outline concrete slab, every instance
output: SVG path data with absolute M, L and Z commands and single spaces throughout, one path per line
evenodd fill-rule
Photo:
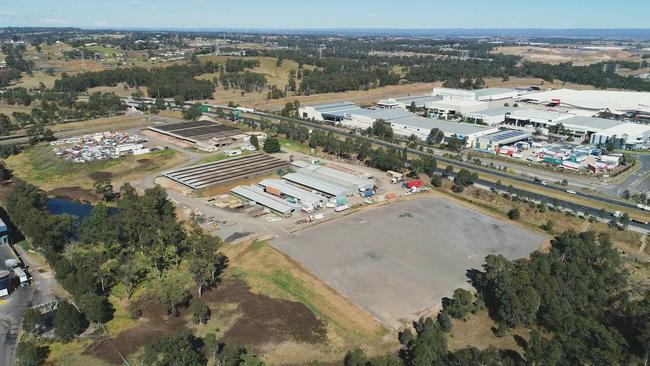
M 540 246 L 545 240 L 543 236 L 507 222 L 498 220 L 441 198 L 425 197 L 357 213 L 292 234 L 287 238 L 275 239 L 272 244 L 295 259 L 349 299 L 362 307 L 390 328 L 396 328 L 417 318 L 422 311 L 439 304 L 442 297 L 449 296 L 455 288 L 468 286 L 465 274 L 467 268 L 480 268 L 487 254 L 501 254 L 512 259 L 526 256 Z

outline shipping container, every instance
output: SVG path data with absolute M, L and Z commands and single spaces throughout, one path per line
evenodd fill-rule
M 423 182 L 420 180 L 414 180 L 406 183 L 406 188 L 408 188 L 410 189 L 414 187 L 418 188 L 423 186 Z
M 362 197 L 366 198 L 367 197 L 373 196 L 376 193 L 372 190 L 367 190 L 362 193 Z
M 339 212 L 344 211 L 350 208 L 349 207 L 347 204 L 343 205 L 337 206 L 334 208 L 335 212 Z
M 559 165 L 563 162 L 561 160 L 556 158 L 550 157 L 544 157 L 544 163 L 546 163 L 554 165 Z
M 338 206 L 347 205 L 348 201 L 347 197 L 341 196 L 337 197 L 336 198 L 336 206 Z
M 0 297 L 8 296 L 11 285 L 11 274 L 9 271 L 5 270 L 0 270 Z
M 266 186 L 265 189 L 266 192 L 275 196 L 281 196 L 282 193 L 280 189 L 270 186 Z

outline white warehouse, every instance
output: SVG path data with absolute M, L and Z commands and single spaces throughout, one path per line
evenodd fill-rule
M 444 133 L 444 138 L 443 142 L 447 142 L 454 135 L 459 138 L 467 138 L 466 144 L 467 148 L 473 146 L 477 138 L 492 133 L 497 132 L 499 128 L 466 123 L 462 123 L 423 117 L 414 116 L 406 118 L 390 121 L 392 127 L 395 134 L 405 137 L 408 137 L 413 134 L 422 140 L 426 140 L 430 132 L 433 128 L 437 128 Z
M 599 145 L 604 144 L 611 143 L 620 148 L 633 149 L 642 149 L 650 146 L 650 125 L 631 123 L 622 123 L 617 126 L 605 129 L 591 135 L 590 143 Z
M 490 101 L 510 99 L 514 99 L 520 95 L 520 91 L 515 89 L 499 88 L 486 88 L 474 90 L 468 90 L 449 88 L 434 88 L 433 94 L 441 97 L 445 100 L 462 100 L 485 101 Z

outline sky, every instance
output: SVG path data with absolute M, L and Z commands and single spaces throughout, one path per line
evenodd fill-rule
M 86 28 L 154 28 L 161 29 L 180 28 L 295 29 L 324 28 L 417 28 L 424 29 L 447 28 L 650 28 L 650 0 L 443 0 L 324 0 L 318 1 L 300 0 L 53 0 L 0 0 L 0 26 L 72 26 Z

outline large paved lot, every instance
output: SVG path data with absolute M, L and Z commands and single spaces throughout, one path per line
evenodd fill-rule
M 441 198 L 425 197 L 418 199 L 399 203 L 354 214 L 295 233 L 288 238 L 279 238 L 272 244 L 302 264 L 349 299 L 364 308 L 390 328 L 417 319 L 419 313 L 440 303 L 441 298 L 450 295 L 456 287 L 467 286 L 465 275 L 466 268 L 479 268 L 487 254 L 502 254 L 509 258 L 525 257 L 544 242 L 545 237 L 509 223 L 486 216 L 465 207 Z

